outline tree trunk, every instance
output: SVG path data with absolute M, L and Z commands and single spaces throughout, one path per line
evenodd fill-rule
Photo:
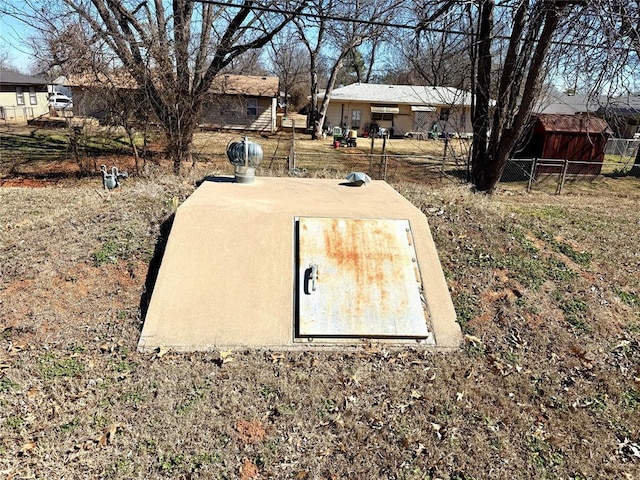
M 493 163 L 488 153 L 487 146 L 490 120 L 489 116 L 491 69 L 492 58 L 491 51 L 491 42 L 493 26 L 493 16 L 494 0 L 485 0 L 482 4 L 480 15 L 477 48 L 477 79 L 475 93 L 475 105 L 473 117 L 472 176 L 476 188 L 481 191 L 486 191 L 487 182 L 497 173 L 492 171 Z
M 195 125 L 191 128 L 187 125 L 180 126 L 178 121 L 170 124 L 168 129 L 165 125 L 165 134 L 167 142 L 166 150 L 167 158 L 173 161 L 173 172 L 178 176 L 181 172 L 181 167 L 183 163 L 192 164 L 192 143 Z
M 319 119 L 317 103 L 319 83 L 317 69 L 316 56 L 311 49 L 309 49 L 310 55 L 310 65 L 311 91 L 309 109 L 309 124 L 306 126 L 311 129 L 312 140 L 316 140 L 320 137 L 317 136 L 318 126 L 318 117 Z
M 135 170 L 136 174 L 140 174 L 144 168 L 144 164 L 140 165 L 140 156 L 137 147 L 135 143 L 135 137 L 133 128 L 129 122 L 125 122 L 124 128 L 131 147 L 134 155 Z
M 333 66 L 325 93 L 319 110 L 317 113 L 318 118 L 314 126 L 315 128 L 315 139 L 322 138 L 322 130 L 326 117 L 326 115 L 330 101 L 330 97 L 335 85 L 338 73 L 342 67 L 344 53 L 339 58 L 334 66 Z M 342 123 L 344 119 L 340 119 L 341 124 L 340 127 L 342 128 Z
M 485 0 L 481 16 L 478 69 L 477 105 L 474 120 L 474 143 L 478 141 L 474 148 L 472 176 L 476 190 L 489 193 L 493 192 L 512 153 L 529 120 L 535 100 L 539 93 L 541 80 L 551 41 L 567 5 L 559 2 L 553 9 L 546 3 L 536 4 L 537 12 L 531 12 L 527 35 L 522 36 L 524 29 L 524 12 L 519 10 L 510 41 L 507 57 L 508 61 L 503 71 L 494 114 L 495 120 L 488 144 L 486 137 L 486 127 L 488 123 L 488 97 L 489 87 L 486 62 L 487 55 L 484 42 L 491 37 L 491 28 L 492 20 L 484 9 L 493 7 L 493 0 Z M 534 47 L 531 43 L 537 38 Z

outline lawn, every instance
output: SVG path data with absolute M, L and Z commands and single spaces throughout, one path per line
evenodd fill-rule
M 464 140 L 454 139 L 447 143 L 439 140 L 393 139 L 359 139 L 357 148 L 333 148 L 332 137 L 316 141 L 310 140 L 309 135 L 295 134 L 295 140 L 290 132 L 281 132 L 271 135 L 250 134 L 248 138 L 262 147 L 264 155 L 259 174 L 286 174 L 293 146 L 295 153 L 295 167 L 301 172 L 333 176 L 355 170 L 366 170 L 378 177 L 382 176 L 381 166 L 386 158 L 389 163 L 386 176 L 398 176 L 403 178 L 432 176 L 431 167 L 440 168 L 443 157 L 463 163 L 469 144 Z M 21 178 L 55 180 L 79 175 L 81 167 L 90 175 L 98 175 L 101 164 L 115 165 L 122 171 L 136 172 L 134 155 L 128 140 L 122 131 L 87 125 L 79 136 L 71 130 L 22 127 L 6 127 L 0 131 L 0 182 L 4 178 Z M 233 173 L 226 156 L 226 148 L 231 142 L 243 140 L 242 132 L 216 132 L 202 130 L 195 133 L 193 151 L 195 166 L 184 165 L 184 170 L 195 170 L 195 175 L 210 171 Z M 136 137 L 137 148 L 146 158 L 145 166 L 166 164 L 162 151 L 162 136 L 154 131 L 145 145 L 141 136 Z
M 200 179 L 227 164 L 206 161 L 184 177 L 173 177 L 168 164 L 150 162 L 145 175 L 128 178 L 121 189 L 105 193 L 96 177 L 58 179 L 44 188 L 0 187 L 0 473 L 5 478 L 136 478 L 417 479 L 640 478 L 640 226 L 638 178 L 607 178 L 595 184 L 567 186 L 563 197 L 505 187 L 492 196 L 472 194 L 463 184 L 433 185 L 396 180 L 391 184 L 427 216 L 466 341 L 458 351 L 440 352 L 418 348 L 393 348 L 373 343 L 345 352 L 245 350 L 189 354 L 136 352 L 145 307 L 173 209 L 193 192 Z M 124 160 L 111 151 L 110 161 Z

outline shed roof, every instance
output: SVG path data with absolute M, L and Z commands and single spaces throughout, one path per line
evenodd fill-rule
M 541 114 L 535 116 L 545 131 L 550 132 L 579 133 L 604 134 L 608 134 L 612 133 L 606 121 L 602 119 L 594 117 L 582 115 Z
M 45 78 L 26 75 L 12 70 L 6 69 L 0 69 L 0 84 L 21 85 L 46 85 L 49 83 Z
M 356 83 L 347 86 L 334 89 L 331 95 L 331 101 L 346 101 L 370 103 L 392 104 L 427 105 L 443 105 L 448 106 L 453 105 L 466 106 L 471 104 L 471 93 L 451 87 L 432 86 L 397 85 Z M 322 99 L 324 94 L 317 96 Z

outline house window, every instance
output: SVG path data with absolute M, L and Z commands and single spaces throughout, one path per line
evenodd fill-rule
M 29 94 L 30 104 L 33 105 L 37 105 L 37 98 L 36 94 L 35 87 L 30 87 L 29 90 Z
M 257 98 L 248 98 L 247 101 L 247 106 L 246 110 L 247 112 L 247 116 L 252 116 L 257 117 L 258 115 L 258 102 Z
M 22 87 L 18 86 L 16 88 L 16 99 L 17 105 L 23 105 L 25 104 L 24 93 Z
M 360 129 L 361 123 L 361 110 L 353 110 L 352 113 L 351 124 L 351 128 L 355 130 L 356 130 Z
M 383 121 L 392 121 L 393 119 L 393 114 L 391 113 L 372 113 L 372 121 L 376 122 Z
M 450 109 L 448 108 L 442 108 L 440 109 L 440 113 L 439 120 L 442 121 L 448 121 L 449 119 Z

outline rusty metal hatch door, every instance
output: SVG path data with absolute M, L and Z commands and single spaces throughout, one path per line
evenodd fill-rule
M 426 319 L 427 314 L 422 299 L 422 284 L 409 220 L 386 219 L 312 218 L 302 217 L 297 219 L 297 320 L 296 333 L 298 337 L 316 337 L 421 338 L 429 337 Z

